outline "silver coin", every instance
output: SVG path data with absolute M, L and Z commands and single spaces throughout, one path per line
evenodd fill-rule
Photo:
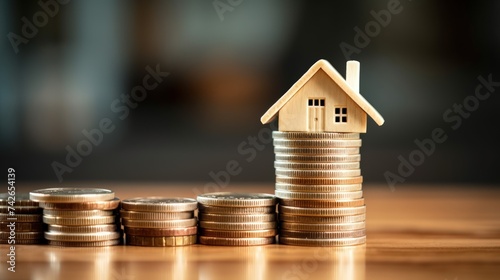
M 360 133 L 347 133 L 325 132 L 291 132 L 277 131 L 273 131 L 271 136 L 275 139 L 360 139 Z
M 39 204 L 40 203 L 30 200 L 30 196 L 29 193 L 17 193 L 13 196 L 7 193 L 1 193 L 0 196 L 0 205 L 5 206 L 38 206 Z
M 307 216 L 344 216 L 355 215 L 366 214 L 366 206 L 347 207 L 341 208 L 307 208 L 299 207 L 285 206 L 279 205 L 278 210 L 280 214 L 290 215 Z
M 314 163 L 302 162 L 280 161 L 275 161 L 274 166 L 276 168 L 284 169 L 307 170 L 345 170 L 360 169 L 360 162 L 346 162 L 324 163 Z
M 308 148 L 334 148 L 355 147 L 361 147 L 362 144 L 361 139 L 343 140 L 288 140 L 274 139 L 273 143 L 275 147 L 276 146 L 285 147 L 295 148 L 293 147 Z
M 41 189 L 30 192 L 30 199 L 34 201 L 43 202 L 81 202 L 96 201 L 109 200 L 113 199 L 115 195 L 113 191 L 107 189 L 93 188 L 49 188 L 45 189 Z
M 322 193 L 339 192 L 343 192 L 358 191 L 362 190 L 362 184 L 356 184 L 334 185 L 300 185 L 280 183 L 275 183 L 275 189 L 278 190 L 294 192 Z
M 279 198 L 287 199 L 302 200 L 339 200 L 354 199 L 358 199 L 363 197 L 363 192 L 361 191 L 342 192 L 324 193 L 318 193 L 296 192 L 292 192 L 279 190 L 275 190 L 275 195 Z
M 358 162 L 362 159 L 360 154 L 346 155 L 303 155 L 281 154 L 276 154 L 275 157 L 276 161 L 298 162 L 313 163 L 329 163 L 352 162 Z
M 222 192 L 217 193 L 210 193 L 198 195 L 197 199 L 199 203 L 207 205 L 216 206 L 248 207 L 272 206 L 277 204 L 277 199 L 274 195 L 270 194 L 260 193 L 240 193 Z
M 283 155 L 281 154 L 290 155 L 351 155 L 360 153 L 360 148 L 294 148 L 279 146 L 274 146 L 274 153 L 277 155 Z
M 359 176 L 361 175 L 361 169 L 343 170 L 300 170 L 284 169 L 276 168 L 275 173 L 276 175 L 281 176 L 300 178 L 345 178 Z
M 165 197 L 138 197 L 122 200 L 122 208 L 126 210 L 135 211 L 165 212 L 177 212 L 192 211 L 197 209 L 197 200 L 190 198 L 175 197 L 171 198 Z

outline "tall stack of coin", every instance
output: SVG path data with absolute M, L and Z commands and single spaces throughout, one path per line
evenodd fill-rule
M 365 225 L 365 216 L 366 210 L 362 190 L 362 181 L 359 150 L 361 146 L 361 140 L 358 133 L 300 132 L 291 132 L 273 131 L 273 139 L 275 154 L 275 164 L 276 178 L 275 193 L 279 200 L 279 242 L 283 244 L 310 246 L 342 246 L 362 244 L 366 242 Z
M 116 197 L 114 192 L 110 190 L 97 188 L 48 188 L 46 189 L 41 189 L 30 192 L 30 199 L 38 202 L 43 209 L 43 221 L 48 225 L 45 237 L 50 245 L 74 247 L 91 247 L 116 245 L 122 243 L 122 234 L 119 222 L 117 211 L 120 205 L 120 199 Z
M 125 240 L 127 245 L 164 247 L 169 246 L 181 246 L 195 244 L 197 237 L 197 220 L 194 213 L 197 208 L 197 204 L 196 200 L 189 198 L 142 197 L 127 199 L 122 201 L 121 218 L 125 233 Z
M 29 199 L 29 193 L 18 193 L 11 195 L 7 193 L 2 193 L 0 196 L 0 244 L 8 244 L 12 245 L 21 244 L 39 244 L 44 242 L 43 233 L 44 235 L 44 225 L 42 221 L 42 208 L 39 207 L 38 203 Z
M 276 197 L 270 194 L 254 193 L 209 193 L 200 195 L 197 198 L 198 203 L 199 235 L 199 243 L 209 245 L 241 246 L 262 245 L 275 243 L 277 228 L 276 209 L 277 201 Z

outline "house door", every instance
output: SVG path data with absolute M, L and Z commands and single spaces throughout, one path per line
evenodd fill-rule
M 308 125 L 309 131 L 324 131 L 324 125 L 325 105 L 325 100 L 323 99 L 308 99 Z

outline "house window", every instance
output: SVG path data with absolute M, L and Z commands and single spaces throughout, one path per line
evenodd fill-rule
M 324 107 L 325 105 L 325 100 L 323 99 L 308 99 L 308 106 L 313 107 Z
M 335 123 L 347 123 L 347 108 L 345 107 L 336 107 L 334 117 Z

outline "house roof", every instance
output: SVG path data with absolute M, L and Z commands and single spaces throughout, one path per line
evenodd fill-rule
M 264 125 L 270 122 L 277 116 L 277 114 L 281 109 L 298 91 L 309 79 L 313 77 L 316 72 L 321 69 L 365 112 L 380 126 L 384 123 L 384 119 L 372 105 L 366 101 L 366 100 L 360 93 L 353 90 L 344 79 L 329 62 L 323 59 L 321 59 L 314 63 L 310 68 L 276 103 L 268 109 L 268 111 L 261 117 L 261 121 Z

